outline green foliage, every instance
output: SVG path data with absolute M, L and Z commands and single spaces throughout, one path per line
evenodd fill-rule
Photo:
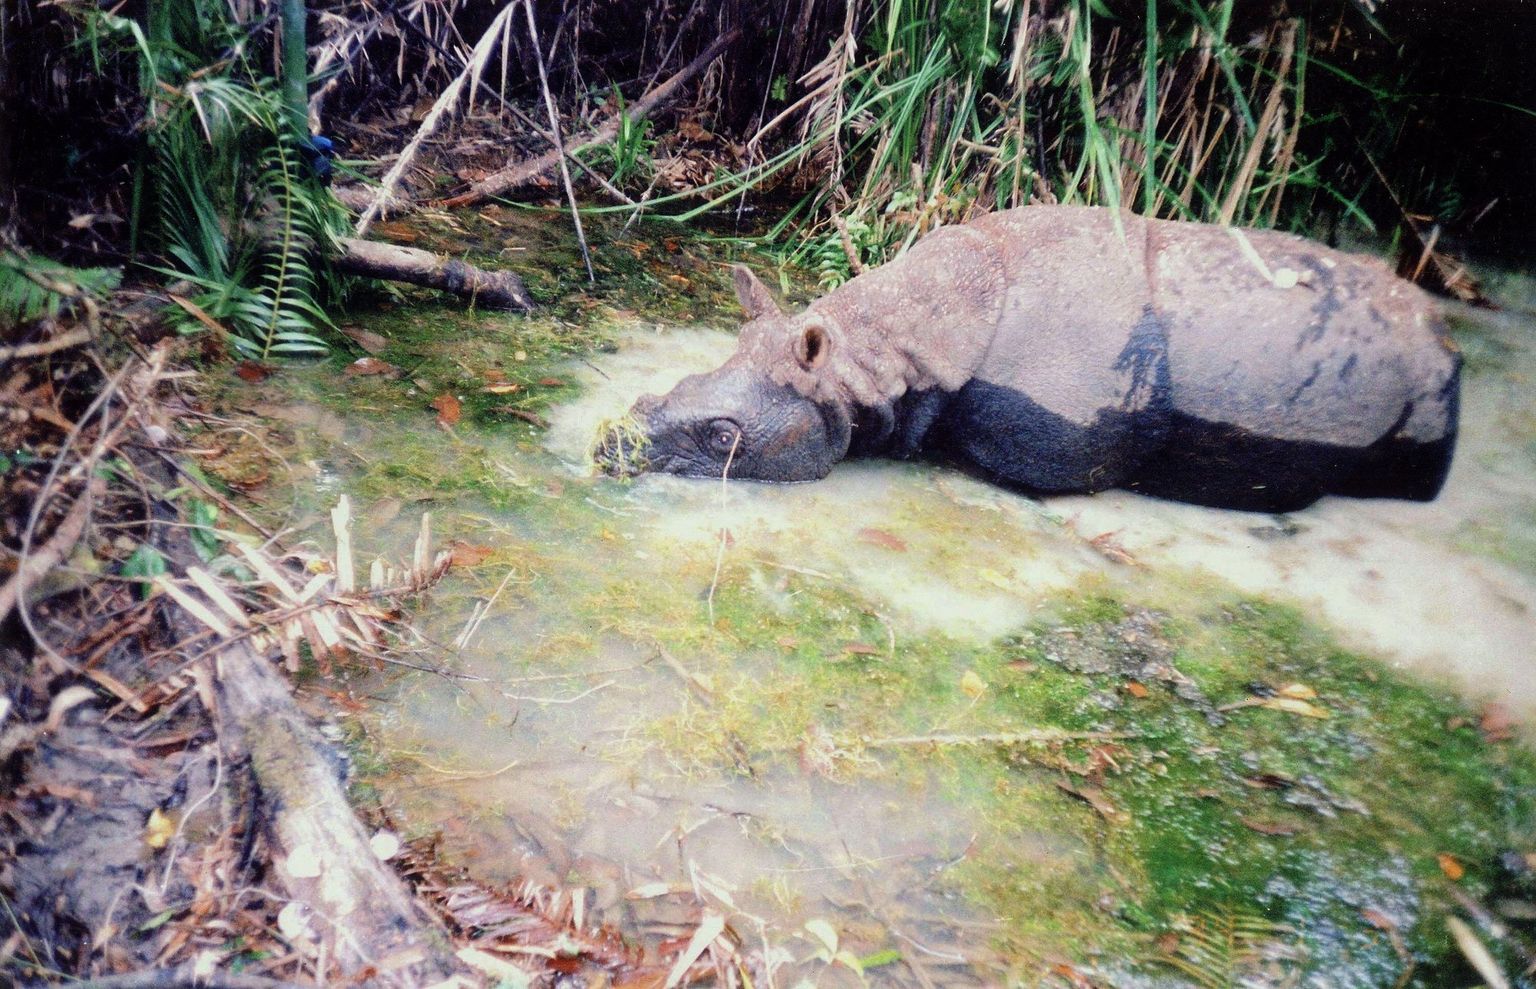
M 121 575 L 126 578 L 142 581 L 140 588 L 140 597 L 147 598 L 150 592 L 150 581 L 167 572 L 167 564 L 162 554 L 152 546 L 141 543 L 122 565 Z
M 327 267 L 333 237 L 345 228 L 345 213 L 329 192 L 307 175 L 290 128 L 286 127 L 281 94 L 275 82 L 241 57 L 228 57 L 250 28 L 233 20 L 227 7 L 205 0 L 188 3 L 152 3 L 146 25 L 104 13 L 93 19 L 93 45 L 114 38 L 138 59 L 147 109 L 144 124 L 147 147 L 145 216 L 134 218 L 158 235 L 166 273 L 190 281 L 196 288 L 189 301 L 207 320 L 179 308 L 170 313 L 184 331 L 199 331 L 212 321 L 228 329 L 235 348 L 250 357 L 323 352 L 328 348 L 315 333 L 330 325 L 320 301 L 340 286 Z
M 795 151 L 825 173 L 801 206 L 817 221 L 795 246 L 796 260 L 816 267 L 829 285 L 848 275 L 839 233 L 826 224 L 834 213 L 862 235 L 856 242 L 863 263 L 883 262 L 931 227 L 965 218 L 979 203 L 996 210 L 1039 200 L 1133 208 L 1145 215 L 1265 226 L 1306 223 L 1319 196 L 1359 218 L 1358 193 L 1328 184 L 1352 147 L 1307 136 L 1339 122 L 1313 116 L 1306 102 L 1307 79 L 1328 52 L 1314 51 L 1306 15 L 1263 14 L 1226 0 L 1147 0 L 1144 7 L 1090 0 L 1063 0 L 1047 18 L 1035 5 L 1018 2 L 864 0 L 855 37 L 832 44 L 832 53 L 802 80 L 811 90 L 801 101 L 802 136 Z M 1354 79 L 1352 91 L 1390 115 L 1388 95 Z M 1317 13 L 1332 31 L 1338 10 Z
M 86 297 L 99 298 L 117 286 L 121 273 L 117 268 L 71 268 L 48 259 L 9 249 L 0 249 L 0 327 L 12 326 L 42 318 L 55 316 L 70 303 Z
M 211 562 L 223 552 L 223 539 L 215 528 L 219 513 L 218 505 L 199 499 L 192 499 L 188 507 L 191 543 L 201 560 L 206 563 Z
M 606 166 L 611 172 L 610 180 L 613 185 L 621 187 L 632 178 L 647 179 L 654 171 L 653 151 L 656 143 L 651 134 L 650 120 L 634 120 L 626 114 L 624 98 L 616 85 L 611 92 L 611 105 L 617 115 L 619 128 L 612 142 L 588 149 L 581 154 L 582 159 L 597 167 Z

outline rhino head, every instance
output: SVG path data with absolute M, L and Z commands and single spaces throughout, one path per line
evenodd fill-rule
M 848 452 L 852 429 L 851 416 L 840 403 L 815 401 L 790 384 L 784 372 L 792 367 L 802 375 L 814 375 L 829 360 L 834 337 L 825 320 L 806 314 L 792 317 L 781 310 L 766 287 L 744 266 L 734 268 L 735 291 L 749 321 L 743 326 L 737 351 L 722 366 L 710 372 L 686 377 L 664 396 L 645 395 L 637 400 L 626 419 L 603 426 L 593 446 L 593 458 L 607 474 L 630 475 L 648 471 L 699 477 L 722 477 L 777 482 L 811 481 L 824 477 Z

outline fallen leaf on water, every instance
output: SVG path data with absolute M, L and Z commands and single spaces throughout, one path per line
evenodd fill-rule
M 355 342 L 369 354 L 378 354 L 388 346 L 388 341 L 382 335 L 354 326 L 341 326 L 340 332 Z
M 1268 709 L 1301 716 L 1319 719 L 1325 719 L 1330 717 L 1330 712 L 1306 701 L 1284 696 L 1276 696 L 1263 700 L 1258 706 Z
M 1296 825 L 1262 820 L 1239 816 L 1239 821 L 1245 826 L 1259 833 L 1272 836 L 1290 836 L 1296 834 L 1299 829 Z
M 461 404 L 457 398 L 451 394 L 446 392 L 434 399 L 430 407 L 437 411 L 437 420 L 440 425 L 447 427 L 451 427 L 459 421 L 461 414 Z
M 1103 533 L 1088 540 L 1089 544 L 1098 552 L 1107 559 L 1113 562 L 1129 566 L 1140 566 L 1139 561 L 1128 551 L 1123 547 L 1115 537 L 1119 535 L 1120 529 Z
M 1098 787 L 1087 785 L 1076 787 L 1064 781 L 1056 781 L 1058 789 L 1086 803 L 1107 820 L 1118 822 L 1127 819 L 1129 815 L 1116 808 Z
M 1484 704 L 1480 712 L 1479 721 L 1479 729 L 1485 741 L 1490 742 L 1506 741 L 1515 736 L 1515 721 L 1508 708 L 1498 702 Z
M 389 363 L 372 356 L 365 356 L 354 361 L 343 369 L 344 375 L 352 376 L 395 375 L 399 373 L 399 368 Z
M 523 420 L 540 429 L 545 429 L 549 427 L 549 422 L 534 412 L 508 405 L 495 406 L 490 411 L 511 416 Z
M 144 842 L 151 849 L 161 849 L 165 847 L 174 835 L 176 830 L 176 822 L 173 816 L 167 814 L 157 807 L 151 811 L 146 823 L 144 833 Z
M 963 693 L 974 700 L 983 695 L 987 689 L 987 683 L 973 670 L 967 670 L 963 675 L 960 682 L 960 687 Z
M 235 374 L 243 380 L 252 383 L 263 381 L 272 375 L 276 370 L 273 366 L 264 364 L 251 360 L 242 360 L 235 367 Z
M 1443 874 L 1453 882 L 1461 880 L 1465 874 L 1465 867 L 1455 856 L 1448 853 L 1439 853 L 1436 857 L 1437 862 Z
M 908 548 L 906 543 L 898 537 L 884 530 L 876 528 L 861 528 L 857 534 L 858 538 L 863 541 L 887 549 L 897 552 L 905 552 Z
M 451 544 L 451 553 L 452 565 L 460 567 L 472 567 L 479 564 L 492 555 L 493 549 L 487 546 L 471 544 L 461 540 L 454 540 Z

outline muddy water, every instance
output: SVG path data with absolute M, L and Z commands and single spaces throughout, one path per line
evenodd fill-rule
M 1242 592 L 1290 604 L 1348 646 L 1536 719 L 1536 401 L 1536 311 L 1514 283 L 1503 313 L 1464 312 L 1458 330 L 1469 358 L 1461 447 L 1446 492 L 1432 505 L 1331 499 L 1284 517 L 1213 511 L 1125 494 L 1033 499 L 925 464 L 847 462 L 818 484 L 777 486 L 646 477 L 630 483 L 592 477 L 584 453 L 598 422 L 690 372 L 715 366 L 734 345 L 727 334 L 632 321 L 613 352 L 560 370 L 583 390 L 548 414 L 549 428 L 463 429 L 451 442 L 430 426 L 384 425 L 355 413 L 338 428 L 347 452 L 318 468 L 326 489 L 359 497 L 365 548 L 399 558 L 415 531 L 411 486 L 431 487 L 410 456 L 442 457 L 456 471 L 479 471 L 515 497 L 430 496 L 438 532 L 492 550 L 487 562 L 445 584 L 419 621 L 436 674 L 392 674 L 369 683 L 375 703 L 363 720 L 387 800 L 414 833 L 442 830 L 447 852 L 485 878 L 524 878 L 583 891 L 583 910 L 654 941 L 691 934 L 702 909 L 728 915 L 750 964 L 787 964 L 777 978 L 834 976 L 842 946 L 882 971 L 890 951 L 923 968 L 892 979 L 962 985 L 1017 976 L 1020 962 L 1098 946 L 1100 972 L 1150 949 L 1119 942 L 1105 900 L 1139 894 L 1107 855 L 1100 817 L 1123 828 L 1123 812 L 1071 785 L 1092 807 L 1028 791 L 1010 774 L 1022 756 L 981 764 L 926 750 L 905 759 L 891 736 L 1014 732 L 1035 718 L 984 720 L 977 701 L 1037 664 L 1007 657 L 973 688 L 965 679 L 989 646 L 1084 595 L 1104 595 L 1178 616 L 1197 614 Z M 1274 919 L 1321 925 L 1327 910 L 1368 908 L 1409 930 L 1422 910 L 1410 863 L 1384 852 L 1374 873 L 1331 866 L 1335 852 L 1311 850 L 1294 861 L 1317 885 L 1264 900 Z M 1393 950 L 1377 935 L 1369 953 L 1337 934 L 1317 985 L 1391 985 L 1397 972 Z M 929 673 L 945 688 L 925 707 L 890 686 L 897 669 L 910 685 Z M 379 490 L 360 483 L 358 463 L 388 470 L 392 508 L 377 510 Z M 1078 700 L 1077 714 L 1122 703 L 1101 690 Z M 1285 901 L 1327 903 L 1302 917 Z M 1257 742 L 1238 761 L 1263 763 Z M 1359 973 L 1337 967 L 1354 951 Z M 1155 984 L 1145 973 L 1116 984 Z M 813 643 L 819 663 L 799 663 Z
M 1445 490 L 1432 504 L 1329 498 L 1285 517 L 1213 510 L 1120 492 L 1032 500 L 952 472 L 876 461 L 842 464 L 827 481 L 805 486 L 736 485 L 723 492 L 706 483 L 644 478 L 626 500 L 634 511 L 654 516 L 649 531 L 679 545 L 711 540 L 720 527 L 776 547 L 798 564 L 838 575 L 914 621 L 958 635 L 990 639 L 1017 626 L 1033 605 L 1091 574 L 1152 604 L 1202 593 L 1213 580 L 1294 604 L 1331 627 L 1342 641 L 1427 676 L 1449 678 L 1467 693 L 1505 703 L 1529 722 L 1536 722 L 1536 399 L 1536 315 L 1517 296 L 1505 312 L 1459 311 L 1456 318 L 1471 370 L 1464 393 L 1460 445 Z M 665 391 L 683 375 L 716 366 L 734 347 L 730 336 L 697 331 L 632 336 L 599 373 L 587 371 L 588 396 L 560 410 L 549 443 L 576 464 L 601 417 L 617 414 L 636 393 Z M 904 544 L 899 558 L 889 552 L 887 532 Z

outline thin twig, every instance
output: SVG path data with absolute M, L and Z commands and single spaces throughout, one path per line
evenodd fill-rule
M 1137 733 L 1108 731 L 1067 732 L 1054 729 L 1040 729 L 1032 731 L 987 733 L 967 735 L 945 733 L 914 736 L 905 736 L 866 740 L 861 743 L 865 748 L 883 748 L 930 745 L 941 746 L 1037 744 L 1064 741 L 1089 741 L 1110 740 L 1137 737 Z
M 715 624 L 714 599 L 720 576 L 727 543 L 728 531 L 724 524 L 727 505 L 727 490 L 728 474 L 742 435 L 738 430 L 722 470 L 721 503 L 722 523 L 714 571 L 707 597 L 707 605 L 709 624 L 712 629 Z
M 551 134 L 559 157 L 558 162 L 573 221 L 590 283 L 595 285 L 595 277 L 566 158 L 566 153 L 558 115 L 549 85 L 537 31 L 533 8 L 533 0 L 524 0 L 523 6 L 537 67 L 543 96 L 550 122 Z

